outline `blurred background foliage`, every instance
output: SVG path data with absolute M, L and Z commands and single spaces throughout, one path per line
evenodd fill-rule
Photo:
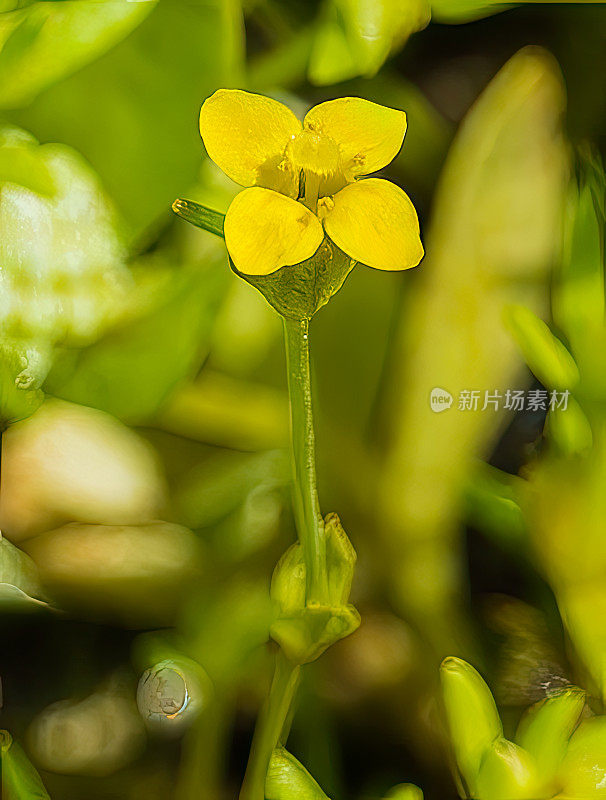
M 257 293 L 230 273 L 222 243 L 172 216 L 171 202 L 182 195 L 224 212 L 237 189 L 206 160 L 196 125 L 201 101 L 218 87 L 239 87 L 274 95 L 302 114 L 312 103 L 355 94 L 408 112 L 408 134 L 387 176 L 407 189 L 419 210 L 427 258 L 413 274 L 384 274 L 359 266 L 312 327 L 320 493 L 324 511 L 338 511 L 359 556 L 353 595 L 363 626 L 307 669 L 289 747 L 331 797 L 385 797 L 418 799 L 417 783 L 431 800 L 458 796 L 436 689 L 441 658 L 461 655 L 488 676 L 506 730 L 514 729 L 524 707 L 572 680 L 588 692 L 594 712 L 602 711 L 605 674 L 604 343 L 604 179 L 599 157 L 606 147 L 606 8 L 601 4 L 503 4 L 476 0 L 0 0 L 0 409 L 4 425 L 0 503 L 0 666 L 3 734 L 4 789 L 16 797 L 189 799 L 233 797 L 241 780 L 255 717 L 269 684 L 269 578 L 275 562 L 295 537 L 289 498 L 288 417 L 280 320 Z M 461 391 L 541 388 L 572 391 L 568 411 L 458 411 L 456 399 Z M 453 409 L 435 415 L 427 399 L 436 385 L 455 396 Z

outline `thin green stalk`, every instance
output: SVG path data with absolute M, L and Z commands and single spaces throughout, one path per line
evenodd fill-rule
M 324 525 L 319 505 L 316 486 L 315 449 L 308 339 L 309 321 L 284 319 L 287 360 L 287 369 L 291 416 L 291 434 L 294 488 L 294 506 L 297 531 L 303 550 L 306 567 L 306 602 L 324 604 L 328 595 Z M 300 667 L 288 661 L 280 650 L 276 657 L 276 667 L 269 695 L 260 715 L 256 726 L 245 776 L 240 794 L 240 800 L 264 800 L 266 776 L 273 751 L 286 735 L 287 721 L 298 683 Z
M 284 319 L 287 360 L 287 368 L 291 415 L 291 430 L 294 484 L 294 508 L 298 535 L 302 545 L 307 572 L 307 602 L 323 604 L 327 595 L 326 548 L 323 519 L 320 510 L 316 485 L 315 448 L 309 354 L 309 321 Z
M 259 717 L 253 738 L 246 773 L 238 800 L 265 800 L 265 781 L 273 751 L 281 742 L 282 732 L 288 716 L 298 683 L 300 667 L 288 661 L 280 650 L 277 655 L 274 676 L 268 697 Z

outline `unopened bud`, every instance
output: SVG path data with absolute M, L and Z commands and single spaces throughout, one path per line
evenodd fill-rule
M 326 564 L 328 591 L 326 603 L 306 603 L 306 567 L 301 545 L 297 543 L 289 548 L 279 561 L 272 577 L 271 592 L 276 618 L 270 629 L 272 638 L 278 643 L 289 660 L 300 664 L 315 660 L 320 655 L 331 645 L 356 630 L 360 623 L 359 613 L 348 601 L 353 576 L 356 554 L 335 513 L 326 518 L 325 528 L 326 544 Z
M 327 796 L 312 776 L 298 760 L 283 748 L 277 748 L 273 752 L 266 778 L 265 787 L 265 800 L 328 800 Z
M 483 757 L 496 739 L 502 736 L 503 730 L 500 718 L 490 690 L 478 672 L 470 665 L 459 658 L 449 657 L 442 662 L 441 671 L 442 692 L 453 750 L 460 773 L 472 797 L 477 797 L 477 779 Z

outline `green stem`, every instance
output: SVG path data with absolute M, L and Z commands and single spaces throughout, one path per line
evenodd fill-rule
M 288 661 L 280 650 L 277 655 L 274 676 L 268 697 L 259 717 L 253 738 L 246 772 L 238 800 L 265 800 L 265 781 L 273 751 L 281 742 L 282 734 L 297 687 L 301 667 Z
M 306 567 L 306 602 L 322 604 L 326 601 L 328 590 L 324 525 L 319 505 L 316 486 L 315 449 L 308 340 L 309 320 L 293 320 L 284 318 L 291 420 L 291 432 L 294 490 L 294 506 L 297 531 L 303 550 Z M 300 667 L 288 661 L 280 650 L 277 655 L 275 671 L 269 695 L 259 717 L 253 738 L 249 759 L 240 795 L 240 800 L 264 800 L 266 776 L 273 751 L 286 735 L 286 724 L 299 679 Z
M 284 318 L 287 359 L 288 386 L 291 412 L 291 430 L 294 482 L 294 503 L 295 517 L 299 539 L 302 544 L 307 574 L 306 600 L 308 604 L 318 603 L 323 605 L 327 596 L 326 549 L 323 520 L 320 509 L 316 485 L 315 448 L 308 339 L 309 321 Z

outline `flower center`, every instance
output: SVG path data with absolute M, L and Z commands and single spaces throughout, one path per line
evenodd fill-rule
M 306 129 L 294 136 L 287 146 L 285 156 L 292 163 L 295 173 L 299 173 L 299 186 L 298 199 L 315 213 L 317 208 L 318 198 L 333 194 L 345 185 L 346 181 L 341 167 L 341 160 L 339 148 L 333 139 L 313 129 Z

